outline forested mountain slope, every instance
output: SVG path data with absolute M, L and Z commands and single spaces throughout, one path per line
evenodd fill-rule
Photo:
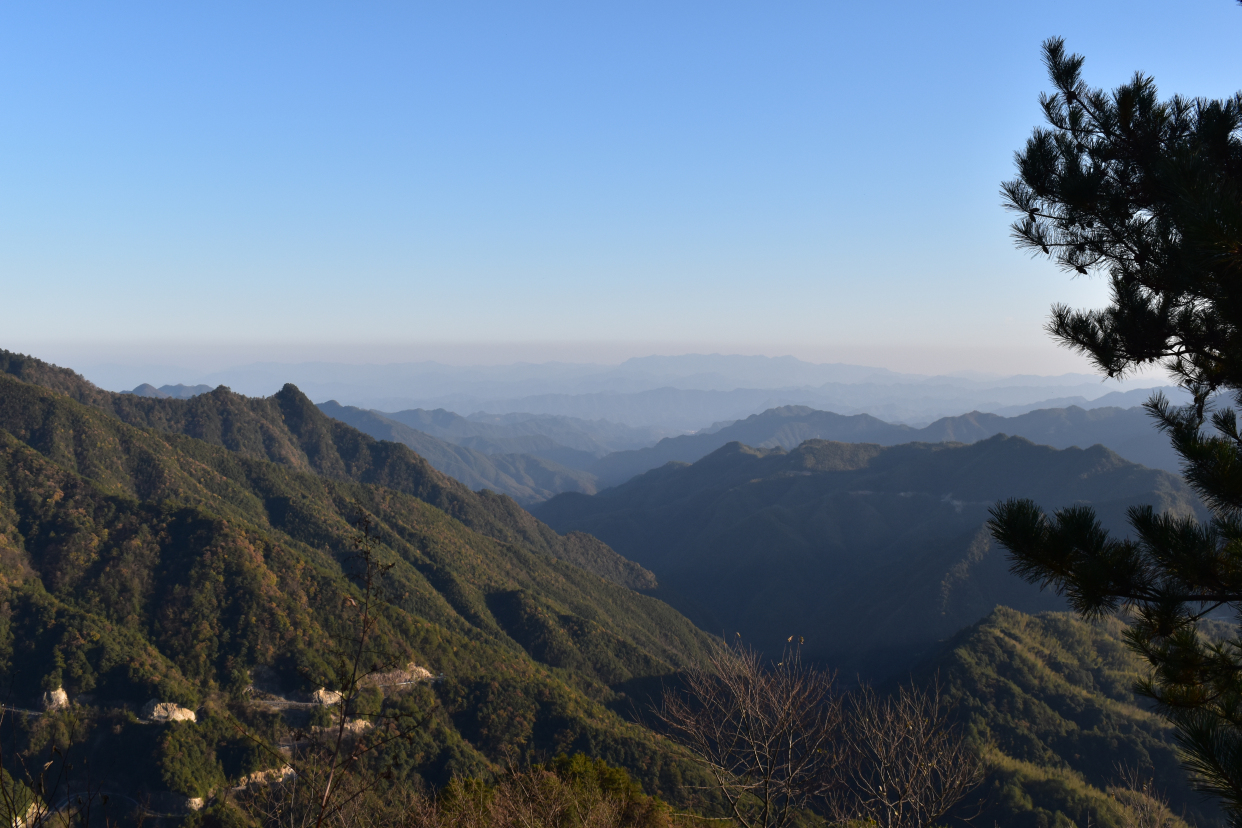
M 1172 810 L 1202 828 L 1225 823 L 1212 801 L 1194 793 L 1180 764 L 1172 726 L 1132 692 L 1135 680 L 1144 673 L 1142 663 L 1123 641 L 1124 624 L 1112 617 L 1091 624 L 1066 613 L 1031 615 L 1000 607 L 984 619 L 953 637 L 917 673 L 919 680 L 937 680 L 955 703 L 969 739 L 988 757 L 992 766 L 982 791 L 987 797 L 984 810 L 975 823 L 1020 828 L 1059 825 L 1126 826 L 1109 788 L 1126 785 L 1125 772 L 1136 771 L 1141 779 L 1154 781 L 1157 791 L 1167 798 Z
M 668 788 L 680 770 L 650 733 L 610 711 L 627 707 L 624 692 L 700 658 L 709 639 L 670 607 L 562 560 L 573 541 L 535 545 L 522 540 L 535 522 L 504 527 L 505 510 L 441 477 L 404 448 L 311 429 L 294 392 L 272 402 L 293 423 L 282 432 L 269 420 L 244 418 L 254 402 L 219 394 L 221 406 L 180 413 L 184 427 L 253 446 L 240 452 L 194 437 L 130 424 L 62 394 L 0 374 L 0 667 L 7 703 L 36 707 L 43 692 L 61 686 L 77 703 L 95 783 L 138 793 L 170 789 L 189 796 L 247 772 L 264 762 L 221 718 L 259 667 L 273 674 L 290 693 L 337 685 L 335 649 L 349 637 L 346 604 L 358 591 L 345 575 L 359 513 L 373 519 L 389 594 L 376 644 L 395 663 L 415 662 L 447 677 L 435 690 L 442 707 L 402 766 L 441 782 L 451 772 L 476 772 L 507 756 L 583 749 L 630 768 L 651 789 Z M 134 723 L 133 712 L 151 698 L 199 708 L 203 728 L 169 730 Z M 485 536 L 437 505 L 436 500 L 485 527 L 509 531 Z M 44 718 L 22 738 L 41 739 L 57 720 Z M 174 772 L 190 755 L 196 772 Z M 282 464 L 255 455 L 280 455 Z
M 576 491 L 591 494 L 597 490 L 594 475 L 584 471 L 571 469 L 532 453 L 489 453 L 443 440 L 376 412 L 330 402 L 318 404 L 317 408 L 329 417 L 347 424 L 374 438 L 403 444 L 409 447 L 435 468 L 474 490 L 485 488 L 508 495 L 524 505 L 539 502 L 564 491 Z M 557 448 L 548 437 L 533 438 Z
M 1023 437 L 1039 444 L 1062 448 L 1076 447 L 1086 448 L 1099 443 L 1133 463 L 1180 474 L 1180 460 L 1167 437 L 1157 429 L 1150 415 L 1141 407 L 1124 408 L 1106 407 L 1087 409 L 1071 407 L 1042 409 L 1010 417 L 977 412 L 941 419 L 919 430 L 915 440 L 922 442 L 974 442 L 999 434 Z
M 800 406 L 775 408 L 714 430 L 664 439 L 652 447 L 601 454 L 568 448 L 540 434 L 521 439 L 492 435 L 486 425 L 449 412 L 418 410 L 389 415 L 331 403 L 318 406 L 326 413 L 374 437 L 404 443 L 429 460 L 433 466 L 475 489 L 484 487 L 509 494 L 528 507 L 565 490 L 591 494 L 671 461 L 694 462 L 733 440 L 761 448 L 782 447 L 790 451 L 809 438 L 890 445 L 912 442 L 975 442 L 1001 433 L 1025 437 L 1036 443 L 1061 448 L 1105 445 L 1131 461 L 1177 473 L 1180 461 L 1166 438 L 1156 430 L 1142 408 L 1070 408 L 1040 410 L 1012 417 L 976 412 L 942 419 L 922 428 L 888 423 L 866 414 L 847 416 Z
M 911 442 L 974 442 L 1000 434 L 1024 437 L 1036 443 L 1061 448 L 1086 448 L 1098 443 L 1106 446 L 1132 462 L 1177 473 L 1180 461 L 1165 437 L 1157 431 L 1143 408 L 1105 408 L 1085 409 L 1077 407 L 1042 409 L 1011 417 L 976 412 L 942 419 L 922 428 L 890 423 L 866 414 L 848 416 L 801 406 L 783 406 L 760 413 L 713 431 L 667 438 L 648 448 L 614 453 L 584 467 L 598 477 L 601 488 L 617 484 L 671 461 L 694 462 L 734 440 L 755 447 L 792 449 L 809 439 L 894 445 Z
M 400 755 L 399 774 L 441 782 L 454 773 L 479 774 L 505 760 L 581 750 L 628 768 L 649 789 L 677 798 L 696 795 L 680 784 L 699 773 L 663 740 L 625 718 L 639 696 L 700 657 L 711 640 L 668 605 L 617 584 L 651 577 L 600 543 L 581 539 L 583 557 L 612 582 L 572 564 L 574 536 L 561 538 L 502 497 L 475 494 L 434 471 L 405 447 L 379 443 L 317 414 L 294 388 L 260 401 L 218 390 L 197 401 L 153 400 L 154 408 L 133 407 L 41 362 L 0 373 L 0 674 L 5 704 L 36 708 L 44 692 L 62 686 L 76 706 L 70 712 L 4 721 L 6 744 L 37 746 L 78 721 L 75 759 L 92 767 L 92 784 L 140 799 L 163 790 L 198 797 L 271 764 L 228 720 L 238 715 L 256 732 L 276 739 L 286 725 L 246 705 L 245 687 L 261 673 L 290 696 L 337 683 L 337 647 L 349 634 L 348 600 L 359 594 L 345 574 L 360 512 L 373 518 L 382 559 L 393 564 L 377 642 L 384 657 L 444 674 L 444 682 L 410 691 L 409 705 L 438 702 L 439 710 Z M 653 548 L 671 560 L 681 555 L 710 583 L 715 571 L 742 575 L 731 596 L 774 597 L 763 614 L 744 604 L 722 609 L 769 624 L 783 643 L 790 618 L 808 635 L 808 650 L 826 641 L 889 649 L 888 666 L 925 652 L 968 714 L 972 735 L 996 745 L 992 817 L 1007 825 L 1054 825 L 1057 811 L 1108 827 L 1107 801 L 1084 762 L 1100 760 L 1106 745 L 1167 769 L 1167 736 L 1125 697 L 1117 653 L 1065 623 L 998 613 L 944 645 L 926 645 L 927 637 L 992 608 L 1005 564 L 979 539 L 976 500 L 1019 489 L 1052 504 L 1095 497 L 1107 487 L 1121 498 L 1148 498 L 1178 509 L 1195 509 L 1178 479 L 1126 464 L 1102 450 L 1060 453 L 1017 440 L 993 440 L 970 447 L 809 444 L 791 453 L 731 447 L 697 465 L 660 469 L 604 496 L 562 500 L 611 504 L 632 537 L 669 535 Z M 196 725 L 144 725 L 134 715 L 151 698 L 196 708 Z M 845 547 L 865 554 L 825 582 L 823 559 Z M 34 374 L 95 405 L 17 379 Z M 1179 782 L 1164 782 L 1166 793 L 1187 799 Z M 735 629 L 758 642 L 754 625 Z M 857 657 L 849 646 L 827 655 Z M 1111 521 L 1122 504 L 1104 504 Z
M 484 535 L 549 553 L 633 587 L 653 587 L 652 575 L 615 554 L 594 538 L 580 534 L 560 535 L 535 519 L 510 498 L 488 491 L 475 492 L 436 469 L 404 445 L 379 441 L 323 414 L 292 385 L 269 398 L 245 398 L 222 387 L 190 399 L 155 399 L 102 391 L 71 371 L 0 350 L 0 372 L 61 393 L 130 424 L 172 434 L 181 434 L 223 447 L 243 457 L 270 460 L 294 470 L 322 475 L 331 479 L 376 484 L 409 494 L 442 510 Z M 40 418 L 53 416 L 53 412 L 44 413 L 44 403 L 32 403 L 29 412 L 16 403 L 8 405 L 12 425 L 40 435 L 55 427 L 41 424 Z M 12 394 L 27 393 L 10 386 Z
M 639 448 L 655 443 L 668 432 L 648 427 L 635 427 L 600 419 L 592 420 L 562 416 L 519 413 L 493 414 L 478 412 L 466 417 L 444 410 L 411 409 L 385 414 L 388 418 L 452 443 L 472 447 L 487 453 L 535 453 L 569 451 L 580 457 L 599 457 L 615 451 Z
M 1031 497 L 1048 507 L 1091 502 L 1108 525 L 1124 528 L 1126 508 L 1140 502 L 1186 514 L 1202 508 L 1179 477 L 1126 462 L 1106 448 L 1055 450 L 1018 438 L 995 437 L 975 444 L 908 444 L 891 447 L 810 440 L 790 452 L 731 443 L 694 464 L 669 464 L 594 496 L 564 494 L 534 508 L 535 514 L 561 531 L 576 529 L 594 534 L 656 574 L 667 599 L 707 630 L 736 633 L 775 653 L 790 635 L 806 635 L 806 653 L 850 669 L 883 670 L 906 664 L 919 653 L 1003 603 L 1028 612 L 1061 607 L 1058 599 L 1010 576 L 1004 556 L 993 545 L 984 526 L 992 503 L 1011 496 Z

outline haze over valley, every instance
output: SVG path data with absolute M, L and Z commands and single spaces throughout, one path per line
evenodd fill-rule
M 428 393 L 458 390 L 440 397 L 453 406 L 386 411 L 341 403 L 336 397 L 318 404 L 321 410 L 375 438 L 403 443 L 425 457 L 435 468 L 471 486 L 508 494 L 527 506 L 566 490 L 591 494 L 671 461 L 693 462 L 733 440 L 755 447 L 793 449 L 809 438 L 890 445 L 909 442 L 972 442 L 999 434 L 1016 435 L 1059 448 L 1103 445 L 1134 462 L 1177 473 L 1179 459 L 1140 406 L 1158 392 L 1179 405 L 1189 398 L 1176 387 L 1143 387 L 1143 382 L 1103 383 L 1088 375 L 997 377 L 924 377 L 847 365 L 816 365 L 791 358 L 685 355 L 630 360 L 617 367 L 564 364 L 451 368 L 443 365 L 381 366 L 289 366 L 290 373 L 322 377 L 304 393 L 366 399 L 365 383 L 395 382 Z M 863 408 L 932 414 L 953 405 L 974 406 L 916 427 L 899 421 L 889 422 L 851 405 L 829 410 L 781 401 L 787 399 L 843 399 L 880 401 Z M 159 389 L 147 382 L 130 393 L 158 398 L 190 398 L 213 389 L 209 383 L 166 385 Z M 250 388 L 272 386 L 243 368 L 217 376 Z M 490 394 L 554 389 L 559 392 L 499 400 Z M 722 413 L 771 406 L 732 420 L 714 419 Z M 783 383 L 828 381 L 820 387 L 775 387 Z
M 1128 461 L 1099 441 L 1167 462 L 1142 408 L 1042 409 L 1011 417 L 977 413 L 942 419 L 922 428 L 789 405 L 671 438 L 656 428 L 520 412 L 463 416 L 442 409 L 381 412 L 311 400 L 291 383 L 266 399 L 188 385 L 105 392 L 74 373 L 4 352 L 0 396 L 14 526 L 26 526 L 18 557 L 52 597 L 17 601 L 18 629 L 37 629 L 38 600 L 51 600 L 66 619 L 38 634 L 58 660 L 72 658 L 74 630 L 106 625 L 116 610 L 92 597 L 120 587 L 106 561 L 123 559 L 130 527 L 157 519 L 161 539 L 145 554 L 165 566 L 196 549 L 268 544 L 261 567 L 330 566 L 331 548 L 347 541 L 350 510 L 365 504 L 401 562 L 401 624 L 428 625 L 399 657 L 450 674 L 453 693 L 477 694 L 506 659 L 526 659 L 534 682 L 570 680 L 563 693 L 648 698 L 651 680 L 699 657 L 714 636 L 732 634 L 770 654 L 798 635 L 807 659 L 834 666 L 855 681 L 891 682 L 911 672 L 939 669 L 953 687 L 974 687 L 994 636 L 1064 636 L 1067 622 L 1036 614 L 1066 610 L 1062 599 L 1016 579 L 984 526 L 990 505 L 1006 497 L 1029 496 L 1047 507 L 1092 504 L 1111 528 L 1123 527 L 1126 508 L 1147 503 L 1172 514 L 1203 516 L 1203 507 L 1177 474 Z M 225 573 L 222 597 L 246 610 L 300 618 L 275 638 L 255 630 L 194 668 L 154 619 L 176 612 L 223 633 L 218 617 L 176 603 L 209 590 L 197 564 L 182 572 L 173 564 L 168 597 L 148 593 L 140 616 L 77 672 L 57 679 L 82 697 L 117 705 L 148 695 L 201 705 L 222 666 L 251 658 L 271 697 L 295 700 L 336 679 L 314 653 L 323 609 L 290 582 L 266 598 L 246 579 L 276 577 Z M 1083 759 L 1085 746 L 1044 735 L 1038 752 L 1009 743 L 996 755 L 1001 780 L 1020 789 L 1059 767 L 1076 769 L 1039 794 L 1048 807 L 1067 809 L 1075 796 L 1104 797 L 1109 778 Z M 491 739 L 463 696 L 449 708 L 463 754 L 425 759 L 419 772 L 432 781 L 486 763 L 509 742 Z M 565 744 L 607 743 L 606 758 L 649 749 L 623 705 L 605 724 L 561 719 Z M 1129 728 L 1125 751 L 1143 751 L 1171 779 L 1181 781 L 1168 734 L 1132 723 L 1142 706 L 1096 728 Z M 48 484 L 94 517 L 62 538 L 39 499 Z M 39 704 L 38 662 L 19 655 L 14 692 L 24 705 Z M 78 565 L 68 557 L 82 531 L 115 537 Z M 1136 703 L 1123 686 L 1106 692 L 1090 689 L 1091 705 L 1116 711 Z M 160 667 L 123 677 L 108 665 L 138 650 Z M 978 708 L 975 725 L 1001 730 L 1023 726 L 998 709 Z M 152 774 L 172 760 L 157 753 L 155 768 L 108 784 L 157 790 Z M 1042 706 L 1047 688 L 1021 679 L 1014 689 Z M 161 518 L 111 516 L 117 496 L 132 508 Z M 1026 812 L 995 802 L 988 812 L 1009 818 Z M 985 649 L 966 657 L 954 634 Z M 1112 668 L 1126 675 L 1138 668 L 1122 657 Z M 1115 647 L 1115 629 L 1090 647 Z M 161 502 L 181 502 L 180 512 L 159 512 Z M 1175 801 L 1195 805 L 1174 781 Z M 199 783 L 179 783 L 181 791 L 210 791 Z M 1006 675 L 1004 660 L 985 669 Z M 67 580 L 65 566 L 86 567 Z
M 455 366 L 433 363 L 379 365 L 331 363 L 246 365 L 203 375 L 175 369 L 102 369 L 86 376 L 115 391 L 174 383 L 181 387 L 212 388 L 222 385 L 247 396 L 267 396 L 291 381 L 314 400 L 390 412 L 413 409 L 443 409 L 462 415 L 524 413 L 606 420 L 631 427 L 661 429 L 666 435 L 701 430 L 721 421 L 740 419 L 780 405 L 802 405 L 848 415 L 865 413 L 887 421 L 922 426 L 940 418 L 975 411 L 1013 416 L 1036 408 L 1132 406 L 1145 402 L 1152 388 L 1164 383 L 1143 377 L 1108 383 L 1091 374 L 991 376 L 940 376 L 907 374 L 856 365 L 811 363 L 791 357 L 689 354 L 632 358 L 618 365 L 562 363 Z

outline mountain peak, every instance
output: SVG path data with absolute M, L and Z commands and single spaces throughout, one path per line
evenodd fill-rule
M 144 383 L 132 389 L 129 393 L 135 396 L 154 398 L 166 398 L 170 395 L 168 395 L 152 385 L 148 383 Z

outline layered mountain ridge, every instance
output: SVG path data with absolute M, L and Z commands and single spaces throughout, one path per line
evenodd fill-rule
M 1123 647 L 1118 621 L 1092 626 L 1057 614 L 1032 617 L 996 603 L 1037 611 L 1060 605 L 1014 579 L 980 526 L 994 498 L 1027 494 L 1049 506 L 1090 501 L 1114 527 L 1132 502 L 1198 515 L 1201 508 L 1178 477 L 1128 463 L 1103 447 L 1060 451 L 1013 437 L 992 437 L 971 445 L 802 442 L 793 450 L 728 443 L 692 465 L 670 463 L 597 495 L 564 494 L 537 508 L 546 525 L 498 493 L 470 491 L 403 445 L 373 439 L 325 415 L 292 385 L 262 400 L 220 389 L 185 400 L 113 395 L 56 366 L 0 351 L 0 668 L 7 702 L 33 708 L 48 691 L 64 688 L 82 733 L 77 746 L 108 790 L 139 798 L 162 792 L 201 797 L 265 767 L 271 760 L 239 736 L 228 715 L 276 740 L 288 724 L 244 702 L 257 677 L 291 695 L 339 683 L 336 646 L 350 634 L 349 601 L 359 596 L 347 573 L 360 515 L 371 519 L 378 553 L 391 568 L 375 644 L 385 662 L 418 665 L 444 678 L 400 693 L 402 710 L 438 705 L 428 723 L 400 753 L 396 780 L 441 783 L 454 774 L 487 775 L 503 761 L 581 750 L 627 768 L 645 787 L 694 807 L 701 770 L 632 717 L 654 690 L 718 642 L 673 608 L 685 609 L 705 628 L 778 650 L 790 633 L 805 632 L 808 655 L 842 668 L 842 676 L 938 677 L 963 710 L 969 738 L 994 761 L 985 787 L 987 820 L 1026 828 L 1082 822 L 1122 828 L 1124 818 L 1105 789 L 1115 781 L 1100 763 L 1115 755 L 1159 776 L 1161 787 L 1201 826 L 1216 825 L 1219 816 L 1194 804 L 1167 730 L 1127 689 L 1141 667 Z M 140 724 L 134 717 L 151 698 L 195 709 L 198 723 Z M 23 724 L 21 739 L 41 738 L 61 719 L 53 712 Z
M 597 490 L 595 476 L 588 472 L 568 468 L 553 460 L 534 453 L 487 453 L 476 448 L 446 441 L 380 413 L 342 406 L 332 401 L 317 406 L 324 414 L 347 424 L 372 437 L 405 445 L 427 460 L 433 467 L 473 489 L 485 489 L 501 492 L 524 504 L 539 502 L 564 491 L 576 491 L 590 494 Z M 575 452 L 543 437 L 547 447 L 564 452 Z M 588 462 L 594 458 L 587 454 Z
M 1178 476 L 1130 463 L 1104 447 L 1058 450 L 1017 437 L 996 436 L 970 445 L 911 443 L 894 446 L 807 440 L 791 451 L 730 443 L 692 464 L 670 463 L 594 496 L 565 493 L 533 508 L 534 513 L 559 531 L 578 530 L 591 533 L 656 574 L 666 599 L 705 629 L 746 638 L 767 651 L 778 652 L 790 634 L 807 636 L 807 655 L 874 675 L 908 668 L 927 648 L 1003 604 L 1028 612 L 1061 608 L 1061 600 L 1015 578 L 985 528 L 990 506 L 1007 497 L 1030 497 L 1049 508 L 1090 502 L 1110 528 L 1125 530 L 1127 507 L 1143 503 L 1180 514 L 1205 514 L 1197 498 Z
M 228 449 L 244 457 L 269 460 L 296 470 L 340 480 L 382 485 L 415 496 L 447 512 L 476 531 L 501 540 L 518 542 L 581 564 L 599 558 L 603 570 L 637 587 L 655 586 L 649 574 L 622 562 L 601 543 L 585 536 L 562 537 L 532 517 L 509 498 L 484 490 L 477 493 L 434 468 L 423 458 L 399 443 L 379 441 L 324 415 L 291 384 L 270 398 L 244 398 L 223 387 L 187 400 L 146 398 L 100 390 L 73 372 L 8 352 L 0 352 L 0 372 L 58 392 L 108 414 L 129 425 L 190 437 Z M 38 421 L 42 407 L 31 400 L 29 411 L 11 404 L 14 426 L 28 433 L 42 433 Z
M 1134 463 L 1177 473 L 1180 461 L 1167 439 L 1155 429 L 1145 409 L 1108 407 L 1085 409 L 1077 407 L 1042 409 L 1011 417 L 977 412 L 942 418 L 922 428 L 887 422 L 866 414 L 846 415 L 799 406 L 783 406 L 700 433 L 666 438 L 651 447 L 606 455 L 589 468 L 603 488 L 625 482 L 633 476 L 672 461 L 692 463 L 732 441 L 765 448 L 779 446 L 790 451 L 808 439 L 893 445 L 915 442 L 975 442 L 1001 434 L 1024 437 L 1036 443 L 1061 448 L 1086 448 L 1100 443 Z
M 695 771 L 649 732 L 612 711 L 631 708 L 627 696 L 701 658 L 711 640 L 668 606 L 622 584 L 653 585 L 650 575 L 587 535 L 560 536 L 500 495 L 474 493 L 436 471 L 402 445 L 377 442 L 324 416 L 292 387 L 267 400 L 243 399 L 222 388 L 192 400 L 119 399 L 75 381 L 72 374 L 9 356 L 0 379 L 0 655 L 6 703 L 35 708 L 44 694 L 61 687 L 79 712 L 89 764 L 108 775 L 92 781 L 133 797 L 170 789 L 189 797 L 263 767 L 264 761 L 227 725 L 226 708 L 246 718 L 243 690 L 256 671 L 271 673 L 292 693 L 339 685 L 338 643 L 349 639 L 349 605 L 359 593 L 348 575 L 360 515 L 371 519 L 377 551 L 387 566 L 384 603 L 374 643 L 384 661 L 417 664 L 445 678 L 434 690 L 439 712 L 402 761 L 406 771 L 443 782 L 453 773 L 482 773 L 507 757 L 586 749 L 632 770 L 649 789 L 679 795 L 663 774 Z M 133 714 L 152 698 L 198 709 L 201 727 L 173 733 L 134 723 Z M 185 760 L 185 738 L 194 742 L 194 773 L 173 772 Z M 18 379 L 17 374 L 58 385 L 68 393 Z
M 1132 462 L 1177 473 L 1181 462 L 1165 437 L 1153 428 L 1149 417 L 1143 408 L 1043 409 L 1012 417 L 976 412 L 942 419 L 922 428 L 886 422 L 866 414 L 843 415 L 802 406 L 783 406 L 737 421 L 720 423 L 692 434 L 664 438 L 655 444 L 636 449 L 604 451 L 602 445 L 580 434 L 547 428 L 547 423 L 532 415 L 509 415 L 539 420 L 538 432 L 518 436 L 510 426 L 487 429 L 485 424 L 445 411 L 412 410 L 388 414 L 328 402 L 319 405 L 320 410 L 378 439 L 400 441 L 428 459 L 433 466 L 473 487 L 505 492 L 527 507 L 562 492 L 595 493 L 671 461 L 694 462 L 733 440 L 758 447 L 780 446 L 790 451 L 809 438 L 894 445 L 909 442 L 973 442 L 1004 433 L 1058 448 L 1104 445 Z
M 889 421 L 920 424 L 973 409 L 1008 414 L 1069 404 L 1134 406 L 1146 399 L 1147 393 L 1134 391 L 1135 382 L 1102 384 L 1098 377 L 1082 374 L 1053 377 L 1019 376 L 937 376 L 902 374 L 876 367 L 811 363 L 793 358 L 719 354 L 637 357 L 617 366 L 561 363 L 458 366 L 430 363 L 366 364 L 314 363 L 256 364 L 205 374 L 189 370 L 179 371 L 176 381 L 227 385 L 250 395 L 269 395 L 291 381 L 313 398 L 388 412 L 417 408 L 472 412 L 523 412 L 591 419 L 602 418 L 636 427 L 656 426 L 674 432 L 694 431 L 712 422 L 742 418 L 781 405 L 803 405 L 849 414 L 866 413 Z M 132 386 L 109 380 L 101 383 L 116 388 Z M 159 376 L 169 376 L 168 369 L 155 369 Z

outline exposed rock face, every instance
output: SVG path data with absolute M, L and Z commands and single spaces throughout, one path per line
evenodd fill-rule
M 179 706 L 170 702 L 162 702 L 152 699 L 142 708 L 141 717 L 153 722 L 162 722 L 185 721 L 196 722 L 196 715 L 194 711 Z
M 36 821 L 43 812 L 43 805 L 38 801 L 33 801 L 26 809 L 20 817 L 16 817 L 13 824 L 15 828 L 25 828 L 36 825 Z
M 292 767 L 286 765 L 281 768 L 257 771 L 240 778 L 233 790 L 240 791 L 255 785 L 269 785 L 296 778 L 297 774 Z
M 44 693 L 42 697 L 42 706 L 44 710 L 54 710 L 68 707 L 69 701 L 66 691 L 61 686 L 55 689 Z
M 344 731 L 347 733 L 355 736 L 370 730 L 373 726 L 372 722 L 360 718 L 355 719 L 350 719 L 345 722 Z
M 337 691 L 328 690 L 324 688 L 319 688 L 311 694 L 311 699 L 313 703 L 324 705 L 331 705 L 338 704 L 342 699 L 342 694 Z
M 382 687 L 386 686 L 412 684 L 433 679 L 433 674 L 424 667 L 418 666 L 415 662 L 411 662 L 403 669 L 398 669 L 369 675 L 360 680 L 360 684 L 370 684 Z
M 185 808 L 189 811 L 194 812 L 201 811 L 205 805 L 204 799 L 201 797 L 196 797 L 187 799 L 185 803 Z

